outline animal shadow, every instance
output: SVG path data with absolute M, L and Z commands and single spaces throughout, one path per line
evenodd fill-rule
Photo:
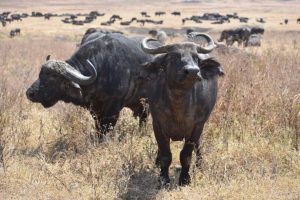
M 150 171 L 146 170 L 142 170 L 134 173 L 130 178 L 127 191 L 124 195 L 121 196 L 121 199 L 129 200 L 133 199 L 140 200 L 146 200 L 155 199 L 156 196 L 159 191 L 158 186 L 158 182 L 157 173 L 153 170 Z

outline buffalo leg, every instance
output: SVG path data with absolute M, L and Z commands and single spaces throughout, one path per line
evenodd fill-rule
M 117 121 L 119 114 L 109 117 L 101 117 L 96 123 L 96 129 L 100 132 L 105 135 L 112 127 L 114 127 Z
M 191 142 L 186 142 L 181 152 L 180 153 L 180 161 L 182 166 L 181 173 L 179 179 L 179 185 L 182 186 L 190 184 L 191 181 L 189 173 L 190 166 L 191 162 L 192 155 L 193 149 L 194 151 L 195 144 Z
M 103 109 L 95 109 L 91 111 L 92 114 L 95 120 L 95 123 L 98 134 L 99 140 L 101 141 L 107 132 L 109 132 L 115 125 L 117 121 L 119 116 L 119 112 L 121 111 L 122 107 L 121 105 L 118 105 L 118 102 L 112 102 L 109 104 L 110 103 L 104 104 L 107 106 Z
M 202 161 L 201 146 L 200 147 L 201 143 L 201 137 L 203 130 L 204 126 L 204 122 L 202 125 L 198 126 L 198 127 L 195 132 L 196 134 L 193 135 L 192 141 L 196 141 L 195 146 L 196 161 L 195 163 L 197 168 L 201 168 Z
M 169 167 L 171 163 L 172 159 L 172 156 L 170 148 L 170 139 L 163 136 L 158 127 L 156 127 L 154 122 L 153 121 L 153 126 L 155 134 L 156 142 L 157 140 L 159 150 L 160 158 L 160 169 L 161 169 L 160 173 L 160 177 L 159 182 L 160 182 L 160 186 L 165 186 L 169 185 L 170 181 L 169 174 Z
M 195 145 L 196 163 L 195 161 L 196 167 L 200 169 L 201 167 L 202 161 L 202 157 L 200 144 L 200 140 L 198 140 Z
M 146 99 L 141 99 L 137 106 L 132 106 L 131 108 L 133 111 L 134 117 L 139 117 L 139 126 L 140 128 L 144 126 L 146 125 L 144 124 L 146 124 L 149 113 L 149 107 L 148 103 Z M 136 105 L 135 103 L 134 105 Z
M 158 168 L 160 166 L 161 154 L 159 147 L 157 153 L 157 154 L 155 162 L 155 164 Z

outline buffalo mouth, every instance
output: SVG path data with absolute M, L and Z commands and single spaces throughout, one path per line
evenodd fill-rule
M 44 106 L 42 107 L 47 108 L 51 107 L 57 103 L 57 101 L 51 101 L 47 102 L 39 102 Z

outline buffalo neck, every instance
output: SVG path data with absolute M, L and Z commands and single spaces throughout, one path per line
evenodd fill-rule
M 182 113 L 183 111 L 180 109 L 190 107 L 185 105 L 191 103 L 191 97 L 195 92 L 195 87 L 196 83 L 195 83 L 189 87 L 171 87 L 167 84 L 165 84 L 165 98 L 167 98 L 169 103 L 169 105 L 173 111 Z

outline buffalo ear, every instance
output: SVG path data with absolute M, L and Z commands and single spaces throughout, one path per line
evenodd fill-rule
M 142 64 L 142 70 L 140 71 L 139 78 L 141 80 L 151 80 L 155 79 L 160 72 L 164 69 L 166 61 L 166 55 L 158 55 L 160 56 L 156 56 L 152 61 L 148 62 Z
M 47 55 L 46 60 L 46 61 L 50 60 L 51 55 Z
M 73 98 L 78 99 L 82 99 L 82 94 L 81 87 L 79 86 L 80 85 L 74 82 L 70 82 L 72 83 L 69 83 L 69 87 L 68 85 L 66 91 L 69 97 L 70 95 Z
M 210 58 L 200 61 L 199 65 L 201 72 L 202 77 L 205 79 L 213 78 L 213 77 L 218 75 L 219 76 L 223 76 L 225 73 L 223 67 L 220 65 L 221 64 L 212 58 Z
M 166 61 L 166 55 L 164 54 L 162 55 L 156 56 L 152 61 L 148 62 L 147 62 L 141 65 L 147 70 L 156 70 L 160 68 L 164 68 Z

